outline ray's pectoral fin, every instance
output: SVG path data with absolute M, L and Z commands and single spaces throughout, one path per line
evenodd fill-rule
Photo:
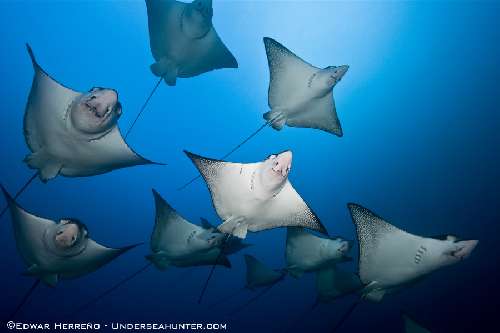
M 247 238 L 246 237 L 248 229 L 248 226 L 245 224 L 239 224 L 234 230 L 233 235 L 241 239 Z
M 363 293 L 363 298 L 375 302 L 380 302 L 383 298 L 386 292 L 384 289 L 380 289 L 377 281 L 373 281 L 367 285 L 363 290 L 362 295 Z
M 169 267 L 170 263 L 166 255 L 161 251 L 148 255 L 144 257 L 153 264 L 157 269 L 161 270 L 165 270 Z
M 248 225 L 244 222 L 244 218 L 240 217 L 236 218 L 230 218 L 223 222 L 218 228 L 222 233 L 231 234 L 239 238 L 244 239 L 246 236 L 248 229 Z
M 154 75 L 159 77 L 163 77 L 167 85 L 171 86 L 175 86 L 178 73 L 178 68 L 176 64 L 172 61 L 166 57 L 162 57 L 161 59 L 150 66 L 151 70 Z
M 51 287 L 55 287 L 57 285 L 58 281 L 58 275 L 56 274 L 46 272 L 42 270 L 41 270 L 39 266 L 35 264 L 32 264 L 23 275 L 36 277 L 37 278 L 41 280 L 42 282 Z
M 319 129 L 333 134 L 339 137 L 343 137 L 343 131 L 337 115 L 332 92 L 330 92 L 322 97 L 313 99 L 309 101 L 305 112 L 302 112 L 289 117 L 286 122 L 287 125 L 293 127 L 302 127 Z
M 56 177 L 59 173 L 63 165 L 59 162 L 55 160 L 43 149 L 28 155 L 25 157 L 24 162 L 28 164 L 29 167 L 33 169 L 37 169 L 41 180 L 45 182 Z
M 232 266 L 227 256 L 222 254 L 217 263 L 227 268 L 231 268 Z
M 283 109 L 277 108 L 273 108 L 272 110 L 263 114 L 263 118 L 267 121 L 270 122 L 271 127 L 277 130 L 281 130 L 284 126 L 286 123 L 287 118 L 284 114 Z
M 287 266 L 287 271 L 292 277 L 297 279 L 301 277 L 304 273 L 302 270 L 298 269 L 293 266 L 289 266 L 288 268 Z

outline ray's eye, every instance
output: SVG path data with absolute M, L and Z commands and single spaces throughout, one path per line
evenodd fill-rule
M 60 231 L 57 231 L 56 235 L 60 235 L 63 234 L 63 230 L 58 230 Z
M 72 238 L 72 242 L 75 242 L 76 240 L 76 236 L 73 236 Z

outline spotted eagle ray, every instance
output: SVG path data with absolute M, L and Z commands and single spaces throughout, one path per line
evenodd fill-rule
M 25 275 L 33 277 L 37 280 L 8 319 L 12 319 L 22 307 L 36 287 L 41 282 L 51 287 L 55 287 L 60 279 L 73 279 L 93 272 L 139 244 L 133 245 L 118 249 L 109 248 L 99 244 L 90 238 L 87 227 L 77 219 L 71 218 L 62 218 L 57 222 L 37 216 L 28 212 L 18 205 L 5 189 L 0 185 L 11 212 L 12 223 L 17 249 L 27 268 Z
M 145 256 L 148 262 L 144 266 L 83 305 L 74 311 L 72 315 L 79 313 L 97 302 L 104 297 L 149 268 L 152 265 L 161 271 L 163 271 L 172 266 L 182 268 L 209 265 L 221 265 L 230 269 L 231 264 L 227 256 L 230 253 L 225 252 L 221 245 L 225 235 L 215 230 L 211 230 L 191 223 L 183 217 L 159 195 L 157 191 L 153 189 L 153 195 L 156 209 L 155 220 L 155 224 L 151 235 L 150 244 L 151 253 Z
M 30 46 L 26 45 L 35 73 L 24 116 L 24 137 L 31 152 L 23 161 L 36 172 L 15 195 L 15 200 L 37 176 L 45 183 L 59 175 L 70 177 L 81 177 L 97 175 L 109 172 L 116 169 L 138 165 L 157 164 L 146 159 L 137 154 L 126 144 L 121 135 L 117 122 L 122 113 L 122 107 L 118 100 L 118 93 L 112 89 L 95 87 L 88 92 L 79 92 L 65 86 L 54 79 L 39 65 Z M 2 212 L 0 216 L 6 212 L 7 206 Z
M 235 58 L 224 44 L 214 28 L 212 20 L 213 14 L 212 0 L 195 0 L 191 4 L 173 0 L 146 0 L 150 46 L 151 52 L 155 61 L 150 67 L 152 74 L 160 78 L 159 79 L 124 137 L 127 137 L 162 80 L 169 86 L 175 86 L 178 78 L 190 78 L 213 70 L 227 68 L 237 68 L 238 64 Z
M 359 257 L 359 273 L 360 279 L 364 286 L 360 292 L 361 298 L 353 304 L 335 327 L 334 331 L 338 330 L 359 303 L 364 299 L 379 303 L 386 294 L 396 292 L 413 285 L 440 268 L 458 263 L 467 258 L 478 244 L 478 240 L 460 240 L 455 236 L 450 235 L 435 237 L 423 237 L 411 234 L 400 229 L 385 221 L 374 213 L 360 205 L 351 203 L 348 207 L 357 232 L 360 252 Z
M 343 262 L 353 260 L 347 254 L 351 247 L 351 242 L 344 240 L 339 237 L 331 238 L 319 237 L 312 234 L 299 227 L 287 227 L 287 233 L 285 255 L 287 264 L 286 268 L 290 275 L 296 278 L 300 277 L 305 272 L 314 272 L 320 270 L 321 268 L 328 267 L 335 263 Z
M 237 163 L 218 160 L 200 156 L 186 151 L 187 155 L 198 169 L 205 180 L 212 198 L 212 203 L 223 223 L 217 227 L 222 232 L 241 238 L 246 238 L 247 231 L 256 232 L 279 227 L 296 226 L 308 228 L 326 234 L 326 230 L 316 215 L 308 206 L 292 186 L 288 178 L 292 163 L 292 151 L 287 151 L 270 155 L 263 162 L 249 163 Z
M 245 238 L 248 231 L 256 232 L 273 228 L 291 226 L 301 226 L 327 234 L 326 230 L 314 213 L 295 190 L 288 180 L 288 175 L 291 169 L 292 157 L 292 152 L 288 151 L 268 156 L 265 161 L 254 163 L 235 163 L 207 158 L 185 151 L 205 180 L 211 194 L 213 204 L 223 223 L 217 228 L 228 235 L 222 244 L 226 244 L 230 236 Z M 213 264 L 198 301 L 200 303 L 215 268 Z

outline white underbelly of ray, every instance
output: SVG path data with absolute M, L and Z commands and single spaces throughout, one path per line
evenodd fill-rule
M 389 288 L 410 282 L 421 275 L 423 268 L 423 264 L 415 262 L 415 256 L 421 245 L 417 238 L 413 239 L 410 237 L 404 239 L 385 237 L 380 240 L 382 245 L 377 255 L 372 258 L 373 262 L 372 266 L 369 270 L 378 282 L 380 287 Z

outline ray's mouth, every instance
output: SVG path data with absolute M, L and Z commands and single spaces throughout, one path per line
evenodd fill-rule
M 468 255 L 469 254 L 465 247 L 464 248 L 460 248 L 456 250 L 451 252 L 450 255 L 455 258 L 460 260 L 465 259 Z
M 286 178 L 290 170 L 290 167 L 285 168 L 279 165 L 278 161 L 274 161 L 272 169 L 272 171 L 278 175 L 283 178 Z
M 333 81 L 334 85 L 335 84 L 341 81 L 342 78 L 340 77 L 334 76 L 336 75 L 332 75 L 330 76 Z
M 92 101 L 92 96 L 84 103 L 87 108 L 88 112 L 89 112 L 95 117 L 99 119 L 99 125 L 100 125 L 106 121 L 112 114 L 115 114 L 119 116 L 121 112 L 121 107 L 120 103 L 117 103 L 113 106 L 109 105 L 106 109 L 104 113 L 100 113 L 97 108 L 90 103 L 91 99 Z
M 351 250 L 353 242 L 351 241 L 344 241 L 338 250 L 340 253 L 345 254 Z
M 460 246 L 457 246 L 455 250 L 450 252 L 449 255 L 457 259 L 462 260 L 468 258 L 477 245 L 478 241 L 472 240 L 470 241 L 465 241 L 461 242 Z

